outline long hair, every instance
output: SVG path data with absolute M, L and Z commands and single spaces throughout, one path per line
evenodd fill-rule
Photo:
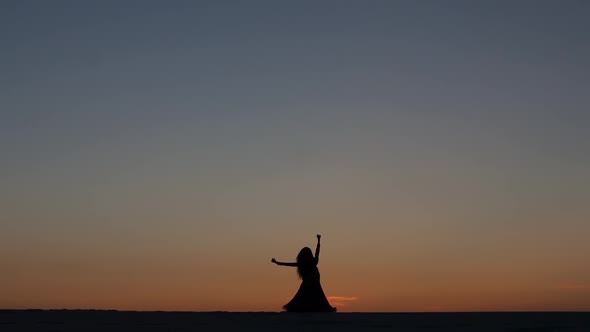
M 297 271 L 300 278 L 303 279 L 303 276 L 312 270 L 316 265 L 314 257 L 312 251 L 309 247 L 302 248 L 297 256 Z

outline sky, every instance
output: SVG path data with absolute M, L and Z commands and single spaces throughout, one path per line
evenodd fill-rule
M 0 308 L 84 308 L 129 310 L 248 311 L 277 311 L 294 296 L 300 282 L 294 269 L 272 265 L 270 260 L 292 261 L 303 246 L 314 247 L 316 234 L 322 234 L 321 274 L 323 290 L 339 311 L 483 311 L 590 310 L 590 113 L 590 2 L 586 1 L 175 1 L 7 1 L 0 5 Z

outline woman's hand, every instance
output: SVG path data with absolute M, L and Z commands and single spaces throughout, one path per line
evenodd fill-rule
M 320 234 L 317 234 L 317 239 L 319 243 L 321 236 Z
M 274 257 L 273 259 L 272 257 L 271 262 L 276 264 L 277 262 Z

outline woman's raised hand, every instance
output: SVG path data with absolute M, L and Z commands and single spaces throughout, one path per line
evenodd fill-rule
M 320 241 L 321 235 L 319 234 L 317 234 L 317 238 L 319 242 Z
M 271 262 L 276 264 L 277 262 L 274 257 L 273 259 L 272 257 Z

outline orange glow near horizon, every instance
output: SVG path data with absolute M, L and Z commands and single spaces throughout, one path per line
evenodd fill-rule
M 30 256 L 27 262 L 18 262 L 3 254 L 3 271 L 12 271 L 0 277 L 2 283 L 0 308 L 26 309 L 31 308 L 69 308 L 183 311 L 278 311 L 296 292 L 300 282 L 293 268 L 275 266 L 261 259 L 251 262 L 241 261 L 239 251 L 230 250 L 225 254 L 231 259 L 225 262 L 206 259 L 196 263 L 187 252 L 166 257 L 155 253 L 151 258 L 117 255 L 105 252 L 103 257 L 87 256 L 88 260 L 80 259 L 77 253 L 71 253 L 59 260 L 38 261 L 41 256 Z M 489 264 L 471 264 L 467 269 L 443 270 L 434 262 L 422 265 L 429 257 L 413 257 L 414 261 L 398 258 L 396 264 L 379 264 L 370 257 L 354 261 L 338 259 L 335 252 L 346 252 L 351 242 L 326 237 L 323 244 L 320 265 L 323 287 L 330 301 L 340 312 L 431 311 L 589 311 L 590 305 L 587 300 L 590 288 L 583 284 L 566 283 L 554 285 L 546 281 L 559 276 L 541 260 L 518 267 L 521 262 L 495 261 L 488 255 Z M 456 264 L 449 257 L 445 264 Z M 264 248 L 271 243 L 260 243 Z

